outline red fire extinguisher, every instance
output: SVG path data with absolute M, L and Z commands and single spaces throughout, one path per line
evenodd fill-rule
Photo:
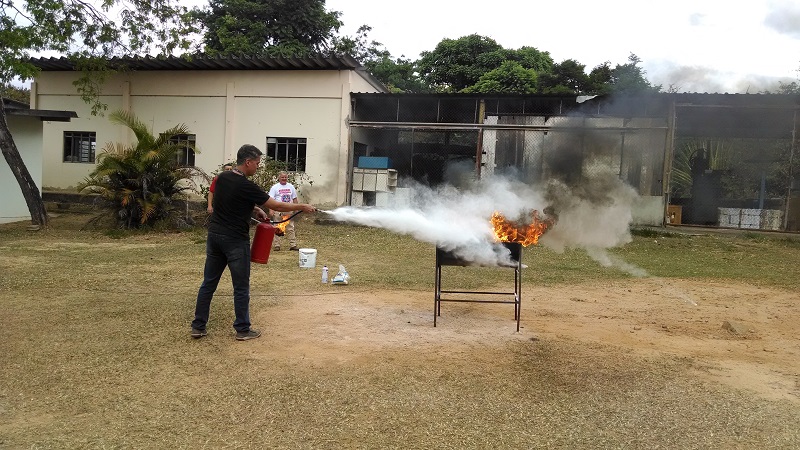
M 267 264 L 273 241 L 275 234 L 275 227 L 269 222 L 261 222 L 257 225 L 251 248 L 251 261 L 256 263 Z
M 286 219 L 276 222 L 264 221 L 266 222 L 261 222 L 257 225 L 251 247 L 251 261 L 256 263 L 267 264 L 274 238 L 277 233 L 277 229 L 272 224 L 285 222 L 291 219 L 302 211 L 297 211 Z

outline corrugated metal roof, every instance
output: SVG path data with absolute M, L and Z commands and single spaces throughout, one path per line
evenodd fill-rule
M 134 70 L 355 70 L 362 67 L 360 63 L 349 55 L 317 55 L 312 57 L 300 58 L 237 57 L 156 57 L 149 56 L 139 57 L 115 57 L 108 60 L 111 66 L 115 68 Z M 29 62 L 44 71 L 69 71 L 77 69 L 74 62 L 67 57 L 33 58 Z
M 117 57 L 107 60 L 112 68 L 122 70 L 353 70 L 373 87 L 382 92 L 389 92 L 385 85 L 365 69 L 356 59 L 349 55 L 317 55 L 304 58 L 275 58 L 243 56 L 239 57 L 233 56 L 208 58 L 204 57 L 155 56 Z M 75 62 L 63 56 L 59 58 L 31 58 L 29 62 L 43 71 L 52 72 L 76 70 Z
M 348 55 L 318 55 L 310 57 L 298 58 L 238 57 L 158 57 L 147 56 L 141 57 L 117 57 L 107 60 L 112 68 L 122 70 L 145 70 L 149 71 L 170 70 L 311 70 L 353 70 L 377 90 L 383 92 L 388 92 L 386 86 L 366 70 L 356 59 Z M 30 63 L 44 71 L 71 71 L 76 70 L 76 64 L 67 57 L 51 58 L 31 58 Z

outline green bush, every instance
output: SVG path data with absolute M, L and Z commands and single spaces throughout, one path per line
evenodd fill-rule
M 250 179 L 268 192 L 272 186 L 278 181 L 278 176 L 281 171 L 285 171 L 288 176 L 288 182 L 294 185 L 298 192 L 298 196 L 302 197 L 301 190 L 301 185 L 313 185 L 313 182 L 305 172 L 297 172 L 289 171 L 286 163 L 277 161 L 267 156 L 264 156 L 260 165 L 256 172 Z
M 173 199 L 186 199 L 186 193 L 200 191 L 193 179 L 197 177 L 209 178 L 203 171 L 195 167 L 180 166 L 177 155 L 187 144 L 170 142 L 170 138 L 183 134 L 189 134 L 187 127 L 181 124 L 154 136 L 144 123 L 130 112 L 118 111 L 109 115 L 110 121 L 127 126 L 134 132 L 137 142 L 129 147 L 118 143 L 108 143 L 98 156 L 96 168 L 77 188 L 83 194 L 100 196 L 110 202 L 115 222 L 122 228 L 139 228 L 146 225 L 150 226 L 171 216 Z

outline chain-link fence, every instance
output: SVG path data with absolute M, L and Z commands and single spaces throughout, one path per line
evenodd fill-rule
M 528 117 L 521 121 L 537 128 L 529 130 L 484 129 L 483 134 L 482 174 L 513 173 L 517 178 L 529 183 L 543 183 L 549 179 L 556 178 L 570 185 L 576 185 L 587 179 L 593 178 L 612 171 L 643 196 L 661 196 L 663 192 L 663 169 L 666 129 L 663 125 L 651 120 L 634 121 L 612 118 L 592 118 L 561 116 L 544 121 L 542 117 Z M 500 126 L 510 121 L 506 118 L 487 117 L 487 123 Z
M 798 96 L 737 96 L 706 94 L 661 94 L 640 98 L 618 99 L 596 99 L 581 103 L 574 97 L 439 95 L 354 94 L 350 125 L 354 173 L 359 177 L 363 170 L 376 171 L 378 178 L 375 189 L 360 179 L 354 180 L 352 204 L 381 204 L 411 181 L 433 186 L 446 182 L 457 186 L 466 178 L 507 175 L 529 183 L 541 183 L 556 178 L 573 185 L 611 171 L 646 198 L 656 201 L 664 211 L 664 223 L 796 231 L 800 228 L 800 185 L 793 181 L 796 163 Z M 383 166 L 360 168 L 362 157 L 382 157 Z M 395 186 L 384 187 L 380 178 L 385 171 L 398 180 Z
M 800 188 L 795 181 L 797 116 L 795 107 L 776 105 L 765 105 L 764 100 L 754 95 L 753 103 L 734 106 L 718 105 L 677 104 L 676 111 L 677 123 L 671 170 L 669 198 L 674 212 L 680 212 L 680 223 L 749 229 L 798 231 L 800 219 Z

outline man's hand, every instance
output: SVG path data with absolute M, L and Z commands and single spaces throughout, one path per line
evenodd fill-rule
M 256 217 L 256 219 L 263 222 L 264 221 L 268 220 L 268 216 L 264 211 L 263 209 L 256 207 L 254 210 Z
M 302 208 L 302 211 L 309 213 L 313 213 L 317 211 L 317 209 L 313 206 L 309 204 L 301 204 Z

